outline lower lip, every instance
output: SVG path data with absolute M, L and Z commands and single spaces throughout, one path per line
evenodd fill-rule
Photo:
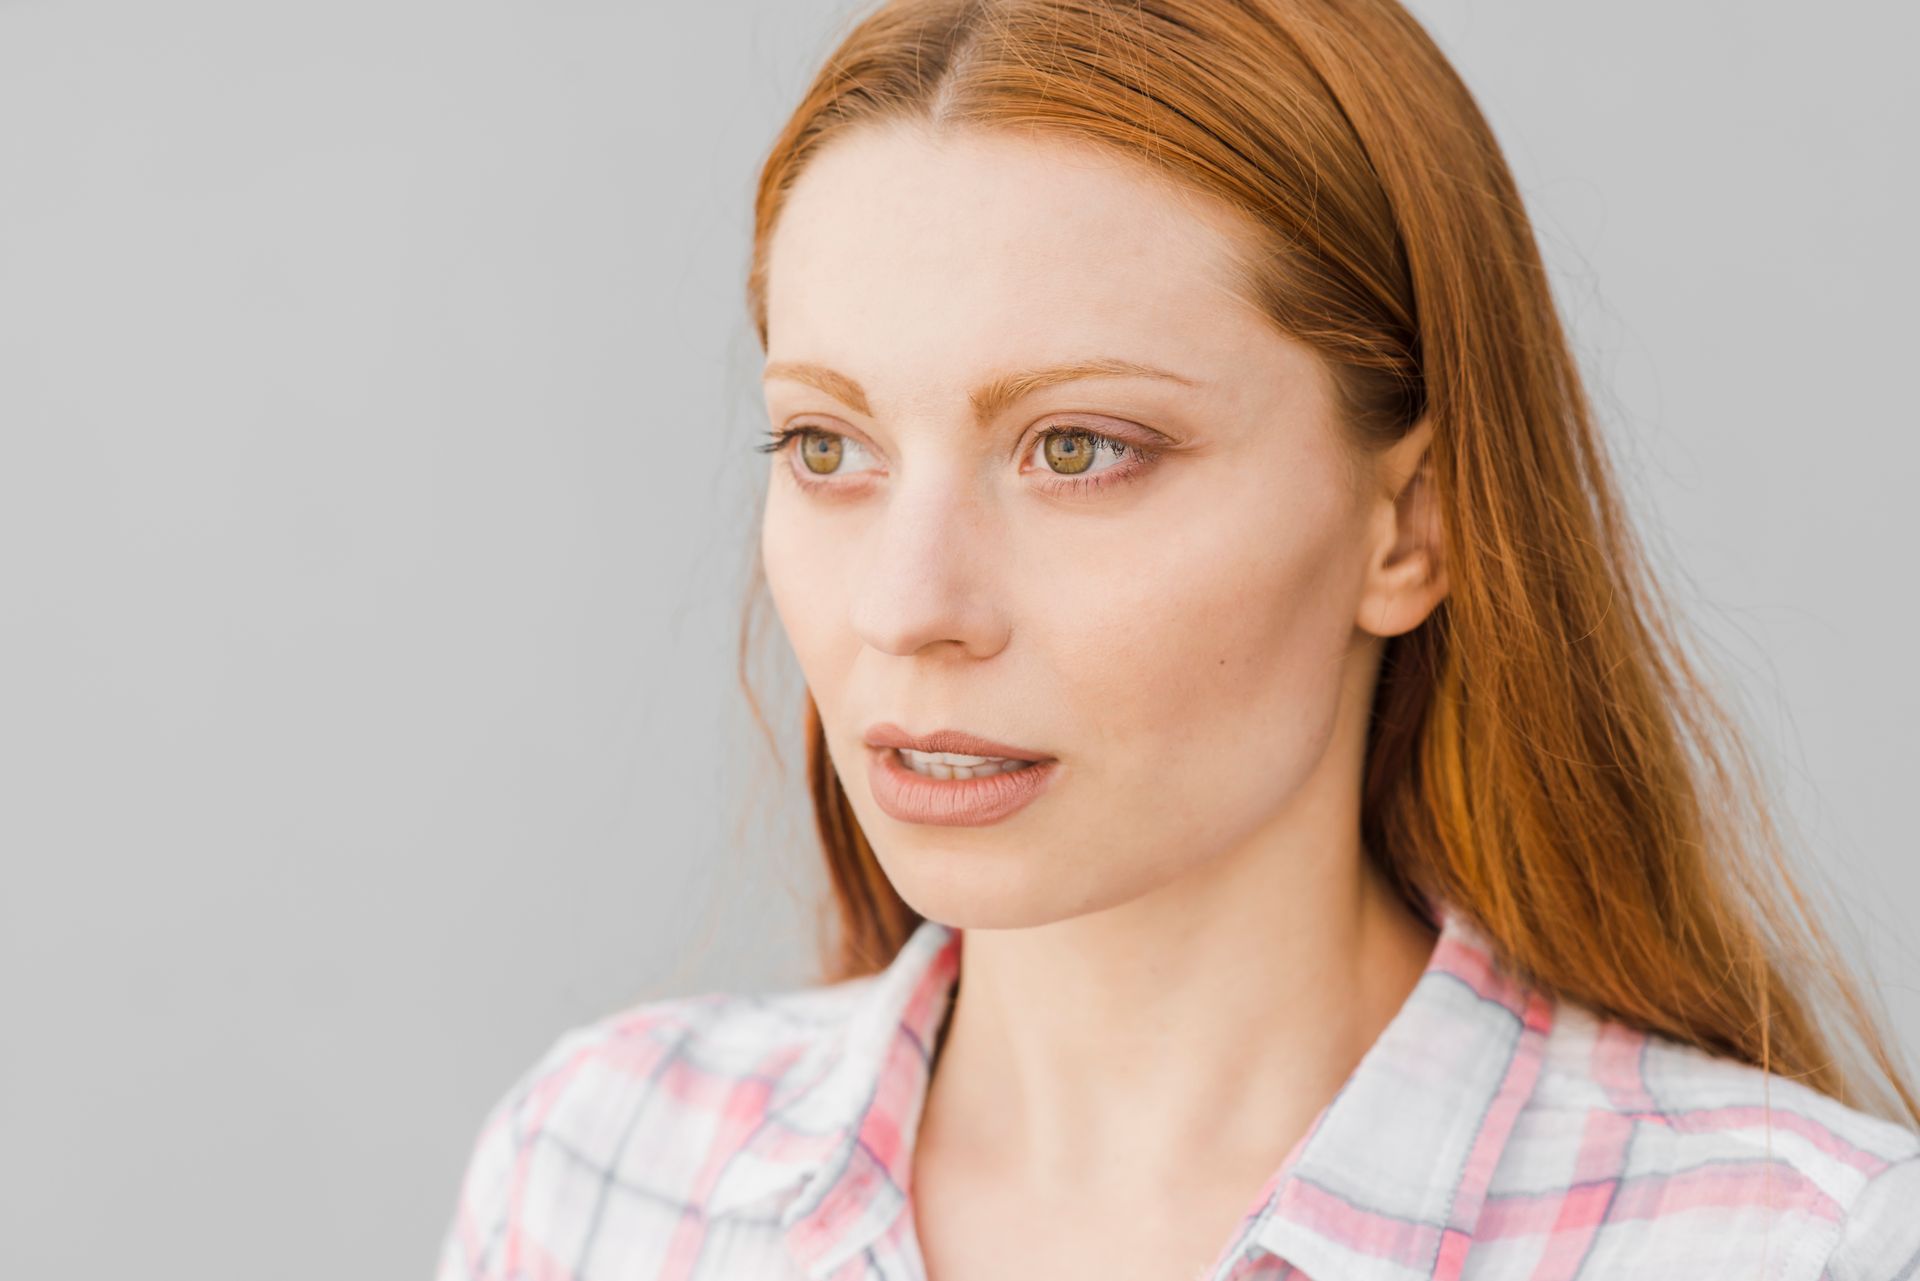
M 907 767 L 893 748 L 870 749 L 870 789 L 881 811 L 901 822 L 949 826 L 980 826 L 1000 821 L 1021 810 L 1045 791 L 1058 773 L 1058 760 L 1049 760 L 1008 772 L 967 779 L 941 779 L 918 774 Z

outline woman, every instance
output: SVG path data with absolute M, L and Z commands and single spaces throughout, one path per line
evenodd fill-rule
M 1863 998 L 1794 887 L 1739 747 L 1681 652 L 1627 527 L 1510 173 L 1472 99 L 1418 25 L 1390 0 L 894 0 L 847 34 L 774 146 L 760 181 L 749 298 L 764 350 L 771 464 L 760 542 L 767 586 L 808 684 L 811 786 L 842 929 L 826 983 L 770 996 L 711 994 L 646 1003 L 562 1036 L 487 1118 L 441 1258 L 441 1277 L 1149 1278 L 1896 1277 L 1920 1274 L 1920 1110 Z M 1869 1070 L 1839 1067 L 1817 1009 L 1844 1013 Z

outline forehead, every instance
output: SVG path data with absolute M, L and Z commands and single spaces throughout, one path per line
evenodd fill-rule
M 896 360 L 910 352 L 965 351 L 996 362 L 1102 353 L 1176 360 L 1183 352 L 1196 359 L 1251 322 L 1252 315 L 1233 293 L 1237 229 L 1230 214 L 1203 197 L 1176 189 L 1122 158 L 1070 141 L 966 131 L 936 138 L 915 129 L 888 127 L 851 133 L 822 149 L 797 181 L 768 248 L 767 294 L 769 346 L 792 358 Z

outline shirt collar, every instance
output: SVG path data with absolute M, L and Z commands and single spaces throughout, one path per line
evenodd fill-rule
M 1248 1253 L 1269 1252 L 1310 1276 L 1362 1281 L 1444 1281 L 1460 1271 L 1497 1160 L 1537 1078 L 1554 1008 L 1551 999 L 1500 967 L 1483 933 L 1448 903 L 1432 912 L 1441 929 L 1434 951 L 1408 998 L 1263 1188 L 1238 1228 L 1226 1267 Z M 709 1218 L 719 1218 L 780 1192 L 793 1192 L 780 1217 L 789 1247 L 811 1277 L 824 1277 L 880 1237 L 904 1210 L 911 1152 L 927 1090 L 929 1050 L 960 965 L 962 931 L 925 919 L 884 971 L 856 980 L 855 1004 L 846 1022 L 793 1064 L 786 1076 L 800 1084 L 770 1098 L 765 1117 L 728 1162 L 706 1202 Z
M 727 1163 L 704 1202 L 708 1219 L 716 1219 L 791 1193 L 780 1218 L 789 1248 L 810 1277 L 824 1277 L 881 1236 L 905 1208 L 911 1149 L 927 1092 L 931 1044 L 959 969 L 962 931 L 923 919 L 885 970 L 849 982 L 854 1002 L 844 1022 L 814 1044 L 780 1074 L 798 1086 L 770 1095 L 763 1118 Z
M 1458 910 L 1442 902 L 1434 911 L 1442 929 L 1434 950 L 1412 992 L 1276 1173 L 1243 1226 L 1248 1244 L 1280 1257 L 1310 1276 L 1368 1281 L 1427 1281 L 1458 1276 L 1498 1159 L 1538 1077 L 1555 1008 L 1552 999 L 1500 966 L 1486 937 Z

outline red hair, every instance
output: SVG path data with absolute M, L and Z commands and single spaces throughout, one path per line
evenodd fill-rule
M 1391 443 L 1425 414 L 1432 420 L 1431 471 L 1445 524 L 1449 595 L 1420 626 L 1387 642 L 1370 721 L 1361 821 L 1366 853 L 1413 907 L 1429 896 L 1454 903 L 1529 981 L 1617 1020 L 1800 1080 L 1844 1102 L 1920 1121 L 1920 1108 L 1872 1004 L 1830 941 L 1789 862 L 1742 732 L 1683 650 L 1671 607 L 1630 529 L 1515 181 L 1474 99 L 1422 27 L 1394 0 L 890 0 L 856 22 L 829 56 L 767 155 L 758 185 L 748 303 L 765 350 L 767 245 L 791 189 L 818 149 L 859 126 L 899 124 L 1061 136 L 1132 159 L 1143 172 L 1221 201 L 1246 219 L 1240 287 L 1282 333 L 1312 346 L 1327 363 L 1356 449 Z M 837 917 L 823 968 L 830 981 L 886 965 L 920 919 L 886 878 L 835 774 L 810 695 L 805 723 L 809 781 Z M 1814 1010 L 1837 1011 L 1867 1070 L 1842 1066 Z

